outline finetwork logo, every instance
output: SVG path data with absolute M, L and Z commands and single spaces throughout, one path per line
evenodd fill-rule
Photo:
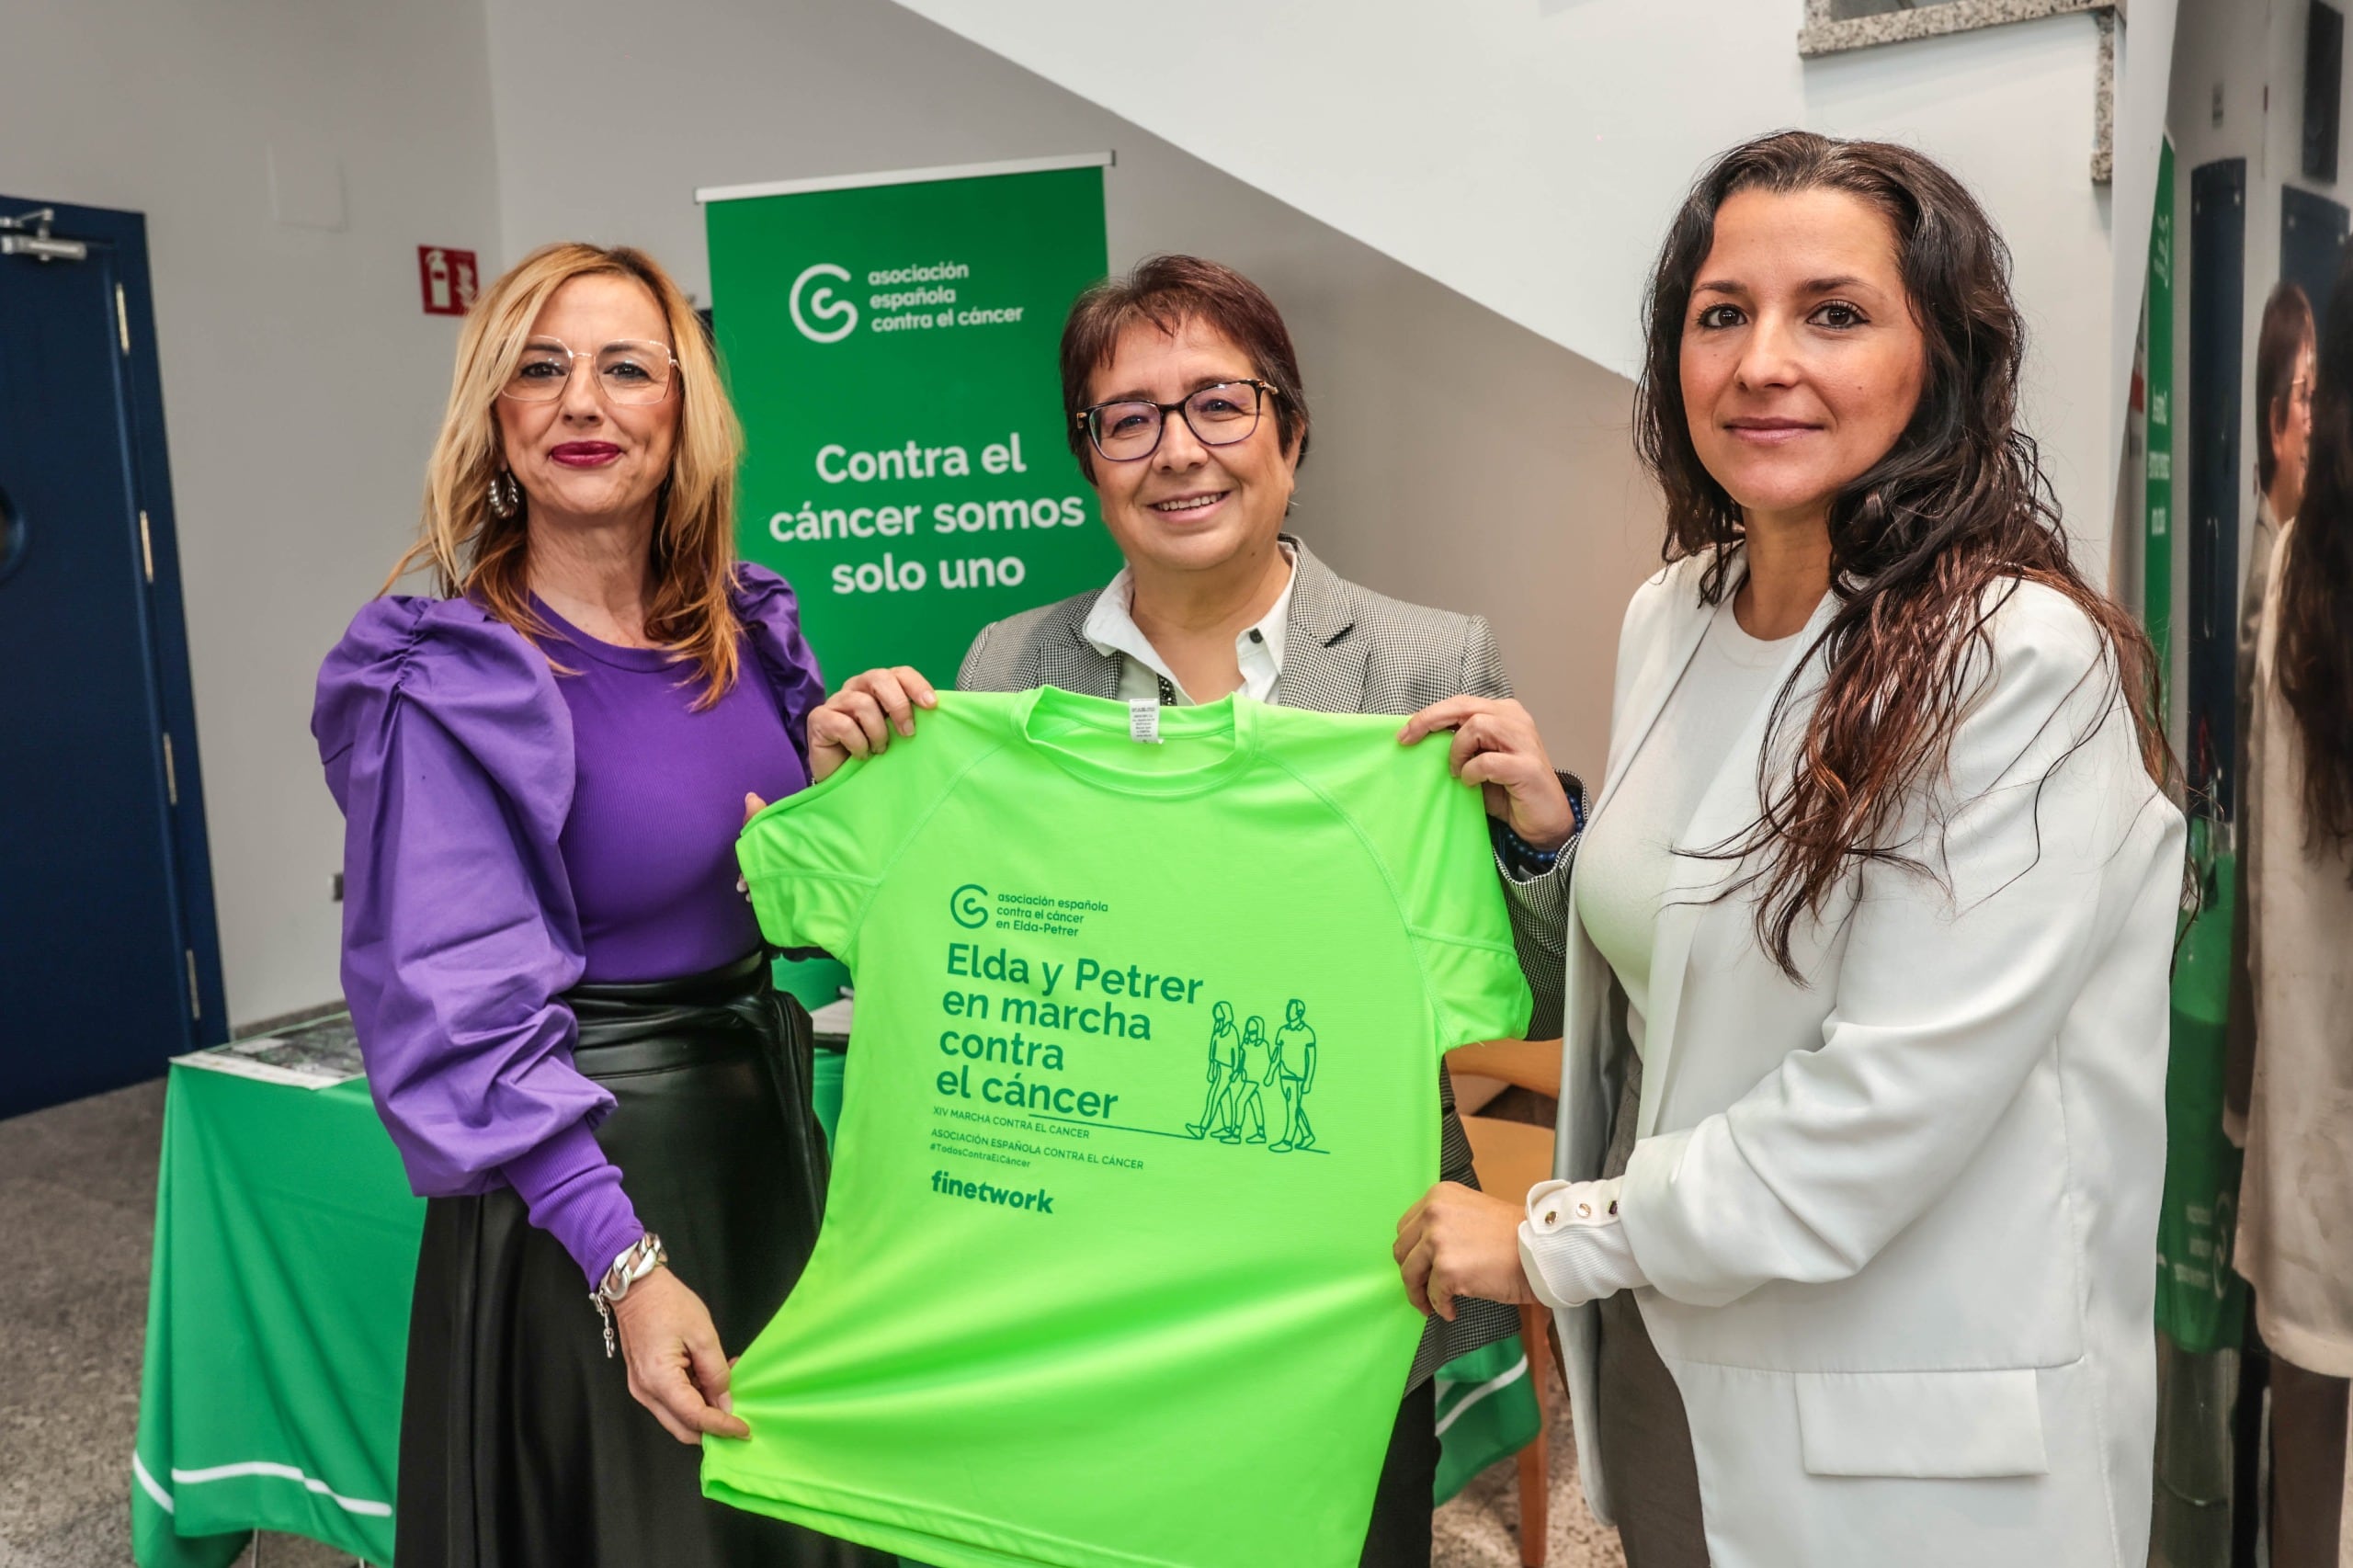
M 959 1178 L 943 1170 L 934 1172 L 931 1184 L 934 1193 L 1044 1214 L 1053 1213 L 1053 1196 L 1044 1188 L 1019 1190 L 1005 1188 L 990 1183 L 975 1183 Z
M 974 929 L 986 925 L 990 918 L 987 904 L 988 890 L 977 884 L 966 884 L 958 888 L 950 896 L 949 904 L 951 915 L 958 925 L 968 929 Z
M 789 308 L 794 324 L 805 336 L 817 343 L 839 342 L 856 329 L 859 317 L 857 305 L 849 300 L 837 298 L 830 285 L 819 281 L 812 290 L 813 280 L 830 278 L 847 283 L 852 276 L 845 267 L 823 261 L 806 267 L 794 281 L 789 298 Z

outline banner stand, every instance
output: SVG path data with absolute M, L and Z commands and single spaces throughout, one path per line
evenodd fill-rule
M 781 573 L 798 593 L 803 628 L 831 685 L 874 666 L 909 665 L 946 687 L 980 628 L 1001 618 L 1104 585 L 1120 562 L 1067 441 L 1057 357 L 1069 304 L 1108 272 L 1103 172 L 1114 161 L 1108 152 L 1020 161 L 703 188 L 717 341 L 746 437 L 737 530 L 742 556 Z

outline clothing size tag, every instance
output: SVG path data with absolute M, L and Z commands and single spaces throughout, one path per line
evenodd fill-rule
M 1154 699 L 1140 699 L 1130 701 L 1131 740 L 1140 744 L 1160 744 L 1160 704 Z

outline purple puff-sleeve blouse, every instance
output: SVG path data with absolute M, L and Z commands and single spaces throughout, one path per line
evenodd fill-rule
M 732 845 L 746 790 L 774 798 L 806 783 L 805 720 L 824 692 L 789 587 L 771 572 L 742 566 L 735 598 L 745 655 L 737 685 L 718 707 L 691 715 L 696 687 L 639 661 L 584 656 L 629 653 L 573 634 L 580 646 L 549 648 L 574 675 L 557 676 L 546 653 L 471 601 L 388 597 L 365 606 L 321 670 L 313 722 L 331 790 L 347 815 L 344 983 L 377 1106 L 419 1194 L 457 1197 L 509 1184 L 593 1281 L 642 1231 L 620 1179 L 592 1134 L 614 1101 L 572 1064 L 575 1024 L 560 994 L 583 979 L 654 979 L 647 963 L 681 974 L 739 958 L 757 935 L 733 905 Z M 647 835 L 686 835 L 653 850 L 715 868 L 710 889 L 692 877 L 669 889 L 663 909 L 634 913 L 610 892 L 629 884 L 613 868 L 645 864 Z M 642 722 L 667 727 L 659 739 L 631 733 Z

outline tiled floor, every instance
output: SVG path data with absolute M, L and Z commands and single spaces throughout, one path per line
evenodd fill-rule
M 161 1122 L 162 1085 L 155 1083 L 0 1123 L 0 1332 L 8 1348 L 8 1370 L 0 1379 L 0 1568 L 122 1568 L 130 1562 L 128 1501 Z M 1518 1562 L 1516 1483 L 1507 1464 L 1490 1472 L 1440 1513 L 1436 1568 L 1513 1568 Z M 1556 1433 L 1551 1510 L 1552 1568 L 1623 1568 L 1613 1533 L 1595 1526 L 1576 1494 L 1573 1458 Z M 260 1543 L 259 1568 L 338 1568 L 349 1561 L 305 1541 L 270 1536 Z
M 128 1460 L 134 1429 L 162 1090 L 156 1084 L 0 1124 L 0 1234 L 8 1237 L 9 1266 L 0 1271 L 0 1324 L 6 1327 L 10 1373 L 0 1381 L 0 1563 L 14 1568 L 87 1568 L 128 1562 Z
M 1514 1465 L 1505 1464 L 1490 1469 L 1437 1515 L 1433 1568 L 1516 1568 L 1519 1566 L 1518 1484 Z M 1576 1478 L 1574 1447 L 1565 1420 L 1551 1433 L 1547 1568 L 1625 1568 L 1616 1532 L 1597 1523 L 1585 1506 Z

